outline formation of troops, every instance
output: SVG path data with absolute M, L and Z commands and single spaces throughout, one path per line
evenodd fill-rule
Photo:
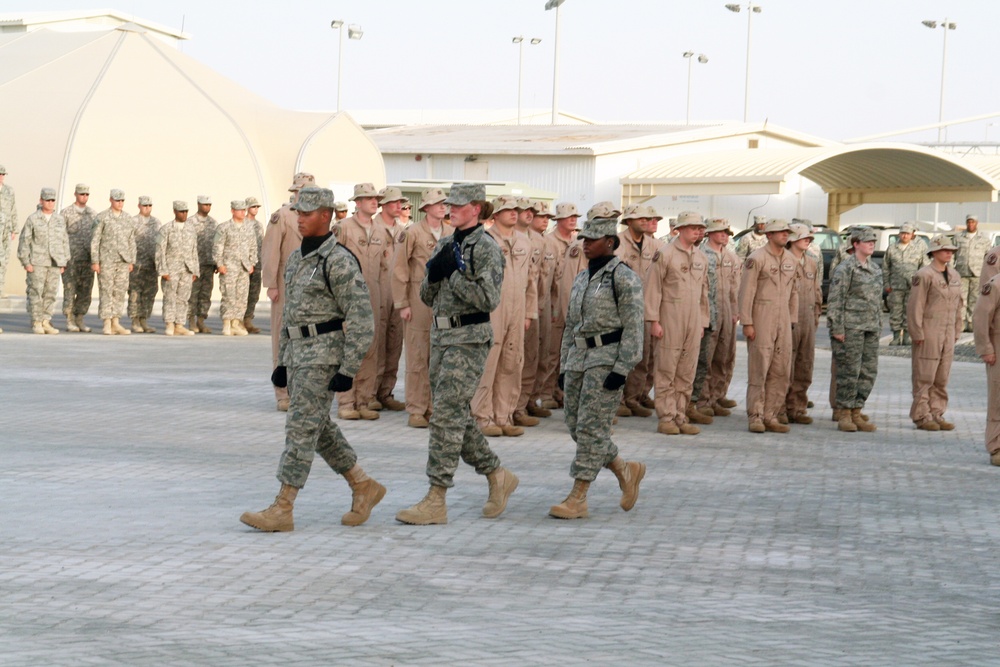
M 409 427 L 429 430 L 426 498 L 398 513 L 398 521 L 420 525 L 447 522 L 445 496 L 460 458 L 488 480 L 487 517 L 500 516 L 519 481 L 489 447 L 489 437 L 518 437 L 560 408 L 578 452 L 570 468 L 573 490 L 550 514 L 564 519 L 587 517 L 586 494 L 602 467 L 614 472 L 622 492 L 622 509 L 634 507 L 646 466 L 620 458 L 610 431 L 617 418 L 656 416 L 658 434 L 696 436 L 717 418 L 730 416 L 737 403 L 727 395 L 733 375 L 738 326 L 748 349 L 747 426 L 749 433 L 784 433 L 812 422 L 807 394 L 812 382 L 816 333 L 822 311 L 823 262 L 808 221 L 755 219 L 753 229 L 733 245 L 730 223 L 685 210 L 672 220 L 669 235 L 657 239 L 661 216 L 651 206 L 598 203 L 583 217 L 572 202 L 548 203 L 505 195 L 487 202 L 482 184 L 457 184 L 449 191 L 427 188 L 418 204 L 423 219 L 410 223 L 411 204 L 398 188 L 357 184 L 352 195 L 353 215 L 308 173 L 293 179 L 290 201 L 260 225 L 256 198 L 230 202 L 231 219 L 217 224 L 208 197 L 199 197 L 192 218 L 184 201 L 173 201 L 173 219 L 163 225 L 151 214 L 151 199 L 140 196 L 138 216 L 126 215 L 122 190 L 111 190 L 108 209 L 93 213 L 86 184 L 75 187 L 75 203 L 56 214 L 54 189 L 45 188 L 21 231 L 17 255 L 28 273 L 28 305 L 34 333 L 57 333 L 50 320 L 61 275 L 68 331 L 82 331 L 96 274 L 105 334 L 129 334 L 119 320 L 127 312 L 134 332 L 147 332 L 158 281 L 163 293 L 163 319 L 169 336 L 205 332 L 215 274 L 219 275 L 223 335 L 253 333 L 254 306 L 263 287 L 271 306 L 273 382 L 278 410 L 287 411 L 286 444 L 277 472 L 282 487 L 272 507 L 240 517 L 245 524 L 267 531 L 292 530 L 292 507 L 316 453 L 348 481 L 353 497 L 345 525 L 360 525 L 385 494 L 385 488 L 365 474 L 331 414 L 334 397 L 339 420 L 375 420 L 383 410 L 407 411 Z M 893 345 L 912 345 L 912 420 L 919 431 L 952 430 L 945 416 L 954 344 L 963 331 L 972 331 L 990 379 L 987 445 L 992 464 L 1000 465 L 1000 394 L 995 394 L 996 345 L 1000 344 L 1000 256 L 970 215 L 964 231 L 923 242 L 906 223 L 880 268 L 873 258 L 876 236 L 872 228 L 854 227 L 832 266 L 827 312 L 833 355 L 829 404 L 841 432 L 874 432 L 877 426 L 863 411 L 876 379 L 883 294 L 887 294 Z M 14 198 L 1 187 L 4 239 L 13 238 Z M 406 352 L 403 402 L 394 396 L 401 355 Z

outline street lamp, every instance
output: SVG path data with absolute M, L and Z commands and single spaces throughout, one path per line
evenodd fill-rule
M 517 125 L 521 125 L 522 119 L 522 99 L 523 77 L 523 45 L 524 40 L 523 36 L 517 36 L 512 38 L 512 43 L 517 44 L 519 49 L 518 87 L 517 118 Z M 541 43 L 542 38 L 530 38 L 530 45 L 537 45 Z
M 944 32 L 940 91 L 939 102 L 939 111 L 938 144 L 943 143 L 943 135 L 944 131 L 943 118 L 944 99 L 946 68 L 947 50 L 947 40 L 949 31 L 957 29 L 957 24 L 945 18 L 942 22 L 927 20 L 922 21 L 922 24 L 929 29 L 942 28 Z
M 557 124 L 558 102 L 558 73 L 559 51 L 560 7 L 566 0 L 547 0 L 545 6 L 545 10 L 556 9 L 556 15 L 554 49 L 553 91 L 552 101 L 551 124 Z
M 330 25 L 332 29 L 339 31 L 338 77 L 337 82 L 337 104 L 336 109 L 339 114 L 341 108 L 341 91 L 343 56 L 343 42 L 345 21 L 341 20 L 333 20 Z M 348 37 L 352 40 L 360 40 L 364 34 L 360 25 L 352 24 L 348 26 Z
M 693 51 L 687 51 L 682 54 L 688 62 L 687 94 L 686 117 L 686 125 L 690 124 L 691 89 L 692 65 L 695 54 Z M 697 58 L 697 62 L 704 64 L 708 62 L 708 57 L 704 54 L 698 54 Z
M 745 87 L 744 116 L 742 121 L 747 122 L 748 116 L 749 82 L 750 72 L 750 60 L 752 15 L 756 13 L 761 13 L 762 9 L 760 5 L 750 3 L 746 6 L 748 17 L 747 44 L 746 66 Z M 735 13 L 741 13 L 742 7 L 738 4 L 726 4 L 725 8 Z

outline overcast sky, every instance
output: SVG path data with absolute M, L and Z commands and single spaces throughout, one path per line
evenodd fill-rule
M 361 25 L 365 34 L 361 41 L 344 41 L 343 108 L 347 109 L 516 108 L 519 48 L 510 42 L 514 35 L 543 38 L 541 45 L 524 47 L 524 107 L 551 108 L 556 11 L 544 11 L 545 0 L 253 0 L 232 1 L 74 0 L 10 0 L 0 4 L 0 12 L 112 8 L 189 32 L 193 37 L 181 50 L 283 107 L 331 111 L 336 105 L 338 35 L 329 25 L 333 18 Z M 944 32 L 921 26 L 923 19 L 955 21 L 958 29 L 949 32 L 944 117 L 948 120 L 1000 111 L 1000 87 L 995 80 L 1000 4 L 997 0 L 759 0 L 763 11 L 752 16 L 749 118 L 839 140 L 937 122 Z M 684 50 L 707 54 L 708 64 L 693 63 L 691 121 L 743 119 L 748 14 L 726 11 L 723 0 L 566 0 L 561 10 L 559 108 L 601 122 L 684 122 L 688 68 Z M 948 140 L 1000 142 L 1000 117 L 950 128 Z M 935 129 L 892 139 L 931 142 Z

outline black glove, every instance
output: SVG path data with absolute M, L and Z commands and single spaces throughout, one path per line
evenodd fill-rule
M 350 377 L 337 372 L 331 380 L 328 387 L 330 391 L 339 392 L 345 392 L 350 390 L 353 385 L 353 377 Z
M 564 384 L 565 386 L 565 373 L 560 373 L 558 377 L 557 384 L 557 385 L 560 390 L 564 390 L 565 389 Z
M 603 385 L 604 389 L 611 391 L 615 391 L 623 387 L 626 381 L 626 377 L 615 372 L 610 372 L 605 379 Z
M 271 382 L 275 387 L 282 388 L 286 388 L 288 384 L 287 369 L 284 365 L 279 365 L 273 370 L 271 377 Z
M 445 247 L 428 261 L 426 265 L 428 279 L 430 283 L 437 283 L 450 277 L 458 268 L 453 252 L 447 247 Z

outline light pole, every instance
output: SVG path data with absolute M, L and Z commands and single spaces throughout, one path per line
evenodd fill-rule
M 553 91 L 552 101 L 551 124 L 557 124 L 558 104 L 558 73 L 559 51 L 560 7 L 566 0 L 547 0 L 545 6 L 545 10 L 556 9 L 556 15 L 554 49 Z
M 943 117 L 947 52 L 948 35 L 949 31 L 957 29 L 957 24 L 946 19 L 939 23 L 933 20 L 925 20 L 921 22 L 926 28 L 934 29 L 938 27 L 942 28 L 944 32 L 940 90 L 939 103 L 939 111 L 938 144 L 943 143 L 944 132 Z
M 522 99 L 523 77 L 523 45 L 524 40 L 523 36 L 517 36 L 512 38 L 512 43 L 517 44 L 519 49 L 518 87 L 517 118 L 517 125 L 521 125 L 522 119 Z M 530 45 L 537 45 L 541 43 L 542 38 L 530 38 Z
M 341 20 L 333 20 L 330 25 L 332 29 L 339 31 L 338 75 L 337 80 L 337 102 L 336 109 L 339 114 L 341 108 L 341 89 L 343 65 L 343 42 L 345 21 Z M 352 24 L 348 26 L 348 37 L 352 40 L 360 40 L 364 34 L 360 25 Z
M 690 125 L 691 91 L 692 65 L 695 54 L 693 51 L 687 51 L 682 54 L 688 62 L 687 93 L 686 116 L 686 125 Z M 698 54 L 697 59 L 699 63 L 704 64 L 708 62 L 708 57 L 704 54 Z
M 747 45 L 745 87 L 744 114 L 743 121 L 747 123 L 748 115 L 749 84 L 750 72 L 751 35 L 752 15 L 756 13 L 761 13 L 763 7 L 750 3 L 746 7 L 748 16 Z M 725 4 L 726 9 L 735 13 L 739 13 L 743 8 L 738 4 Z

